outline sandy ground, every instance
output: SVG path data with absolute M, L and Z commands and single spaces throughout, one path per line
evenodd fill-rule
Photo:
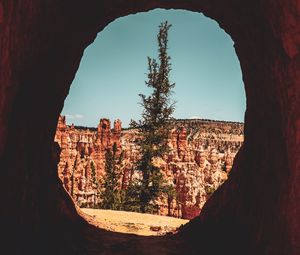
M 169 233 L 176 233 L 177 229 L 182 225 L 186 224 L 189 220 L 180 219 L 172 217 L 162 216 L 156 215 L 122 211 L 107 210 L 97 209 L 93 209 L 81 208 L 80 210 L 84 212 L 83 217 L 90 223 L 100 228 L 111 231 L 116 232 L 133 234 L 145 236 L 152 236 L 163 235 Z

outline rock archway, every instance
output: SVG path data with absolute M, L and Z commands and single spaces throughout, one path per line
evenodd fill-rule
M 0 0 L 0 108 L 1 212 L 0 217 L 3 247 L 13 254 L 99 254 L 109 251 L 113 254 L 195 254 L 216 254 L 221 251 L 225 254 L 300 254 L 300 185 L 299 181 L 300 149 L 300 58 L 299 54 L 300 38 L 300 3 L 296 0 L 260 0 L 244 1 L 228 0 L 224 1 L 210 0 L 191 1 L 177 0 L 140 1 L 126 0 L 105 2 L 98 0 L 89 1 L 27 0 L 6 1 Z M 245 142 L 235 161 L 230 179 L 212 197 L 199 217 L 182 229 L 178 235 L 170 237 L 141 239 L 101 231 L 87 225 L 78 215 L 69 197 L 61 187 L 56 172 L 57 148 L 53 143 L 57 119 L 84 50 L 108 23 L 121 16 L 157 8 L 179 8 L 203 13 L 216 20 L 235 42 L 235 48 L 241 64 L 247 99 L 247 107 L 245 119 Z

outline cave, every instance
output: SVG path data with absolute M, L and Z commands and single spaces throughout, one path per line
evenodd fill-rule
M 300 159 L 297 155 L 300 150 L 300 84 L 300 36 L 299 1 L 291 0 L 240 1 L 234 0 L 218 1 L 196 0 L 120 1 L 105 2 L 96 0 L 85 3 L 81 1 L 0 0 L 0 159 L 2 177 L 1 190 L 1 218 L 2 245 L 1 250 L 5 254 L 199 254 L 295 254 L 300 254 L 300 205 L 298 201 L 300 194 L 299 171 Z M 213 19 L 232 37 L 241 66 L 247 101 L 245 117 L 245 142 L 235 159 L 229 180 L 208 200 L 200 215 L 180 230 L 178 234 L 171 236 L 145 238 L 102 231 L 86 223 L 79 215 L 70 198 L 62 188 L 56 172 L 59 149 L 53 142 L 57 121 L 84 50 L 107 24 L 118 17 L 151 10 L 155 8 L 183 9 L 201 13 Z

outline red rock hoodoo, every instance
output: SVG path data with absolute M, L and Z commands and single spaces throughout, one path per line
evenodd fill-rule
M 177 198 L 170 201 L 164 196 L 159 201 L 161 215 L 167 215 L 189 219 L 199 215 L 201 209 L 206 201 L 217 188 L 226 180 L 233 163 L 233 159 L 243 142 L 243 124 L 239 123 L 203 120 L 184 120 L 176 122 L 170 134 L 169 144 L 170 152 L 163 158 L 156 159 L 155 163 L 161 168 L 166 182 L 177 190 Z M 137 131 L 133 129 L 122 131 L 120 120 L 116 120 L 111 131 L 109 119 L 101 119 L 96 131 L 66 126 L 65 117 L 60 115 L 55 140 L 61 147 L 60 161 L 58 165 L 59 176 L 67 190 L 79 206 L 94 207 L 99 201 L 100 188 L 105 174 L 105 153 L 115 142 L 119 153 L 123 152 L 124 156 L 120 168 L 120 189 L 128 186 L 128 182 L 140 174 L 132 169 L 139 158 L 138 149 L 134 141 L 137 136 Z M 95 169 L 97 184 L 93 180 L 92 168 Z
M 0 220 L 1 232 L 1 253 L 6 254 L 207 254 L 256 254 L 277 255 L 281 254 L 300 255 L 300 156 L 300 53 L 300 4 L 298 0 L 225 0 L 221 1 L 203 0 L 175 0 L 171 1 L 157 0 L 82 1 L 72 0 L 18 0 L 12 1 L 0 0 L 0 150 L 1 182 L 0 188 L 1 200 Z M 61 186 L 57 173 L 59 147 L 53 143 L 57 121 L 85 48 L 92 43 L 98 33 L 115 19 L 127 15 L 150 10 L 155 8 L 174 8 L 200 12 L 216 21 L 231 36 L 242 70 L 247 100 L 243 146 L 236 156 L 228 180 L 215 192 L 202 209 L 201 214 L 172 237 L 146 238 L 113 234 L 89 226 L 79 216 L 69 196 Z

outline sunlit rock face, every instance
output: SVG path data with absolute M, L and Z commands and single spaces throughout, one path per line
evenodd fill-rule
M 206 201 L 212 194 L 226 179 L 231 169 L 234 157 L 241 146 L 243 141 L 243 124 L 227 122 L 203 120 L 182 120 L 176 122 L 170 133 L 168 143 L 170 150 L 163 158 L 157 158 L 153 161 L 161 170 L 167 185 L 173 186 L 176 191 L 176 197 L 161 196 L 157 202 L 160 208 L 159 214 L 190 219 L 198 215 Z M 112 130 L 109 119 L 101 119 L 97 128 L 92 129 L 82 128 L 66 125 L 65 116 L 59 116 L 55 140 L 61 147 L 60 161 L 58 165 L 58 172 L 65 188 L 80 206 L 94 207 L 100 202 L 99 197 L 105 174 L 105 154 L 107 150 L 112 148 L 113 144 L 117 145 L 118 155 L 122 153 L 123 158 L 119 168 L 120 174 L 119 189 L 125 189 L 134 180 L 140 178 L 140 171 L 135 170 L 136 163 L 139 159 L 139 149 L 136 144 L 137 130 L 131 129 L 122 131 L 121 120 L 115 120 Z

